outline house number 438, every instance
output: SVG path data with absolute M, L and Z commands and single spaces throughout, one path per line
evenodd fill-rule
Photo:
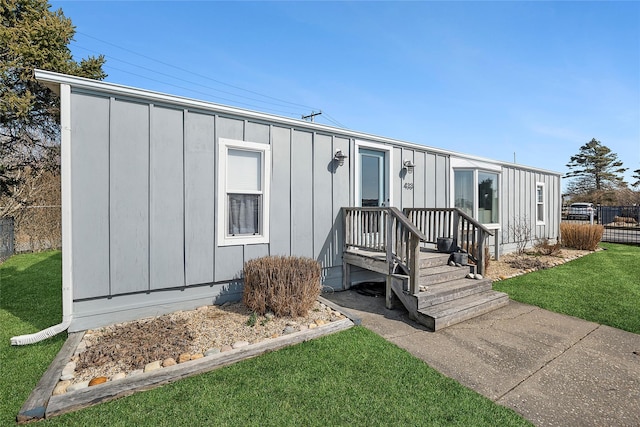
M 408 190 L 413 190 L 414 186 L 414 184 L 412 183 L 404 183 L 404 188 Z

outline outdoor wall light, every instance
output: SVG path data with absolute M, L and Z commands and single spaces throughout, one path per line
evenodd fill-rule
M 341 151 L 343 150 L 337 150 L 334 156 L 334 160 L 337 161 L 339 166 L 343 166 L 345 161 L 345 160 L 348 156 Z
M 403 165 L 405 169 L 406 169 L 408 174 L 412 174 L 415 167 L 415 164 L 410 160 L 404 160 Z

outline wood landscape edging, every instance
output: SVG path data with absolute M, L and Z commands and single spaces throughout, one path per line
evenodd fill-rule
M 360 319 L 336 304 L 321 297 L 320 302 L 345 315 L 347 318 L 322 325 L 316 328 L 296 332 L 250 345 L 172 366 L 156 371 L 105 383 L 55 396 L 51 396 L 60 376 L 60 372 L 71 357 L 84 336 L 84 332 L 71 333 L 58 354 L 21 408 L 17 418 L 19 424 L 60 415 L 94 405 L 130 395 L 140 391 L 148 390 L 185 378 L 203 373 L 292 345 L 344 330 L 361 323 Z

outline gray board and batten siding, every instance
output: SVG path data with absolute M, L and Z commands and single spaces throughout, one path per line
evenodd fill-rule
M 390 152 L 390 205 L 398 207 L 451 207 L 451 157 L 459 154 L 438 149 L 312 123 L 39 70 L 35 77 L 55 91 L 67 86 L 71 96 L 64 106 L 70 116 L 68 182 L 69 206 L 66 214 L 71 252 L 65 265 L 63 247 L 63 278 L 71 282 L 73 298 L 71 332 L 197 306 L 241 299 L 243 267 L 246 260 L 268 255 L 290 255 L 311 257 L 322 263 L 324 287 L 342 289 L 342 207 L 357 205 L 355 169 L 359 143 L 378 146 Z M 269 241 L 263 244 L 218 245 L 218 151 L 220 138 L 269 145 L 271 156 Z M 552 172 L 514 168 L 516 174 L 538 174 L 544 179 L 557 179 Z M 341 167 L 332 158 L 338 149 L 349 156 Z M 406 159 L 416 164 L 412 175 L 402 168 Z M 502 216 L 512 208 L 502 201 Z M 503 179 L 501 188 L 505 191 L 507 184 Z

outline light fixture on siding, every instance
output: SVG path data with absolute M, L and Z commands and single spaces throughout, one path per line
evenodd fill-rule
M 339 166 L 343 166 L 345 161 L 345 160 L 348 156 L 341 151 L 340 149 L 335 152 L 333 160 L 337 161 Z
M 408 174 L 412 174 L 415 167 L 415 164 L 410 160 L 404 160 L 403 165 L 403 166 L 407 171 Z

